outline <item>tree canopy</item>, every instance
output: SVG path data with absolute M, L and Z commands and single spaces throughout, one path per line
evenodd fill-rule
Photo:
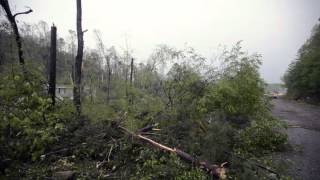
M 299 50 L 297 59 L 290 64 L 288 69 L 283 79 L 288 89 L 288 94 L 297 99 L 302 98 L 311 98 L 316 101 L 320 101 L 320 24 L 316 24 L 313 29 L 310 37 Z

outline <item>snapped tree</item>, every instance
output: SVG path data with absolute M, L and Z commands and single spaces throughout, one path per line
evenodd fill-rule
M 57 30 L 56 26 L 53 25 L 51 28 L 51 40 L 50 53 L 50 57 L 49 74 L 49 85 L 48 94 L 51 96 L 52 102 L 53 107 L 55 104 L 55 98 L 56 80 L 56 56 L 57 50 L 56 52 L 57 44 Z

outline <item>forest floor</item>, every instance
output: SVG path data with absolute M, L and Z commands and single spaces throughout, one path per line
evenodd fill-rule
M 312 105 L 294 101 L 282 99 L 275 99 L 271 102 L 273 103 L 272 114 L 276 117 L 287 122 L 288 126 L 287 132 L 290 145 L 293 147 L 292 151 L 282 154 L 282 158 L 288 159 L 291 163 L 289 170 L 289 175 L 295 179 L 299 179 L 314 180 L 320 178 L 320 107 Z

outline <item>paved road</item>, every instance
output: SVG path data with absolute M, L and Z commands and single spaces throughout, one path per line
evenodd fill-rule
M 276 99 L 272 101 L 274 106 L 272 110 L 273 115 L 287 122 L 289 126 L 287 131 L 289 139 L 289 143 L 294 147 L 296 147 L 294 151 L 284 155 L 285 158 L 289 158 L 293 163 L 292 167 L 290 171 L 290 175 L 295 179 L 320 180 L 320 107 L 288 100 Z

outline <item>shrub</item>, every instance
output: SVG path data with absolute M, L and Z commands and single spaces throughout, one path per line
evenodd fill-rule
M 253 121 L 250 126 L 240 131 L 239 136 L 239 140 L 236 147 L 236 152 L 243 154 L 253 154 L 257 156 L 260 156 L 271 152 L 283 150 L 284 146 L 287 141 L 287 136 L 284 131 L 284 125 L 280 122 L 274 119 L 264 119 L 257 121 Z
M 35 73 L 28 73 L 28 79 L 22 77 L 22 73 L 12 73 L 12 74 L 5 76 L 0 79 L 0 116 L 2 120 L 0 124 L 0 128 L 1 158 L 12 159 L 29 159 L 30 157 L 34 160 L 40 157 L 47 147 L 55 142 L 59 139 L 61 133 L 65 132 L 65 124 L 68 118 L 72 117 L 72 111 L 66 111 L 66 107 L 61 108 L 59 106 L 55 109 L 51 107 L 51 99 L 43 95 L 44 93 L 44 87 L 40 82 L 39 75 Z
M 207 179 L 208 177 L 203 171 L 197 168 L 191 167 L 180 160 L 176 155 L 172 154 L 165 154 L 146 149 L 143 151 L 141 151 L 138 162 L 138 166 L 134 176 L 130 179 L 142 179 L 146 180 L 153 179 L 178 179 L 176 180 L 185 179 Z

